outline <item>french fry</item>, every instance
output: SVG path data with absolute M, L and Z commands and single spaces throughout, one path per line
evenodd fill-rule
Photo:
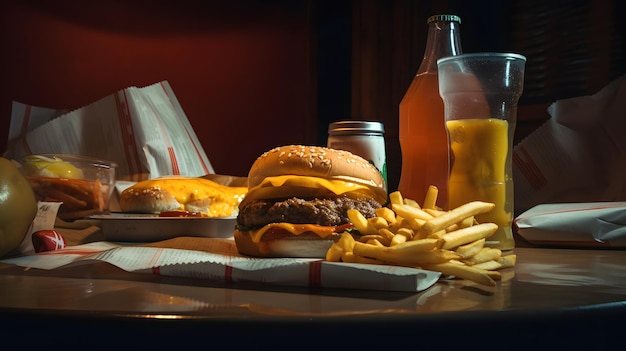
M 326 260 L 334 262 L 339 262 L 345 252 L 352 252 L 355 240 L 351 234 L 347 233 L 343 233 L 337 241 L 330 246 L 326 253 Z
M 413 236 L 414 232 L 411 228 L 399 228 L 394 236 L 393 232 L 392 234 L 393 236 L 390 243 L 390 246 L 394 246 L 398 244 L 406 242 L 407 240 L 411 240 Z
M 367 219 L 368 225 L 375 229 L 376 233 L 380 229 L 389 227 L 389 224 L 384 218 L 376 216 L 378 217 L 372 217 Z
M 403 197 L 399 191 L 395 191 L 389 194 L 389 200 L 391 204 L 404 204 Z
M 470 227 L 464 228 L 451 232 L 449 232 L 442 236 L 443 244 L 442 248 L 447 249 L 452 249 L 471 242 L 477 240 L 488 237 L 494 233 L 499 227 L 494 223 L 482 223 Z
M 439 231 L 434 233 L 427 237 L 432 238 L 441 239 L 447 232 L 446 230 L 441 230 Z M 422 238 L 424 233 L 420 231 L 419 231 L 417 235 L 421 237 L 419 238 Z
M 485 273 L 495 281 L 499 281 L 502 280 L 502 276 L 500 272 L 498 271 L 493 270 L 489 270 L 485 272 Z
M 425 220 L 417 218 L 408 218 L 410 219 L 406 219 L 405 221 L 409 228 L 413 229 L 414 231 L 418 231 L 425 222 Z
M 412 199 L 404 198 L 403 200 L 404 204 L 418 209 L 421 209 L 421 207 L 418 202 Z
M 407 239 L 411 239 L 414 235 L 414 230 L 408 227 L 402 227 L 404 228 L 399 228 L 396 233 L 396 237 L 397 235 L 401 235 L 403 236 Z
M 402 243 L 395 246 L 387 247 L 377 247 L 359 242 L 355 242 L 353 254 L 376 259 L 390 263 L 408 266 L 419 266 L 423 264 L 431 264 L 447 262 L 451 259 L 458 259 L 459 256 L 454 252 L 446 250 L 436 250 L 424 251 L 426 247 L 432 246 L 432 243 L 420 243 L 413 241 Z
M 415 218 L 422 219 L 427 221 L 435 218 L 430 214 L 419 208 L 410 205 L 404 204 L 392 204 L 392 210 L 396 212 L 400 216 L 404 218 Z
M 382 243 L 386 248 L 390 245 L 391 239 L 379 234 L 369 234 L 367 235 L 363 235 L 359 237 L 358 242 L 365 243 L 370 240 L 377 240 Z
M 412 227 L 411 222 L 410 224 L 411 219 L 406 219 L 400 216 L 396 216 L 396 222 L 390 225 L 388 229 L 392 232 L 396 232 L 401 228 L 408 227 Z
M 457 259 L 453 259 L 448 262 L 452 264 L 464 265 L 466 264 L 461 261 Z
M 395 234 L 390 230 L 387 228 L 381 228 L 380 230 L 379 228 L 378 234 L 379 234 L 384 237 L 390 241 L 394 238 Z
M 441 215 L 446 213 L 446 211 L 434 208 L 423 208 L 424 211 L 428 213 L 434 217 L 437 217 Z
M 440 216 L 430 219 L 420 228 L 428 235 L 438 231 L 458 222 L 467 217 L 491 211 L 495 206 L 495 204 L 481 201 L 472 201 L 451 210 Z
M 446 231 L 449 232 L 460 229 L 469 227 L 475 224 L 478 224 L 475 220 L 474 216 L 470 216 L 465 218 L 459 222 L 445 228 Z
M 351 234 L 347 233 L 343 233 L 337 242 L 337 246 L 338 245 L 343 248 L 344 251 L 353 251 L 353 248 L 355 244 L 355 240 L 353 236 Z
M 415 240 L 399 244 L 389 248 L 390 251 L 397 253 L 418 254 L 422 252 L 431 251 L 439 247 L 440 241 L 436 239 L 432 239 L 428 238 L 428 239 Z
M 438 189 L 435 185 L 430 185 L 427 190 L 424 201 L 423 200 L 422 207 L 424 209 L 435 209 L 436 207 L 436 202 L 438 195 Z
M 487 247 L 483 247 L 481 250 L 474 255 L 463 260 L 463 262 L 469 265 L 475 265 L 486 262 L 491 261 L 498 261 L 501 256 L 501 250 L 494 248 Z
M 498 262 L 503 266 L 500 268 L 505 268 L 514 267 L 516 262 L 516 255 L 514 254 L 509 254 L 507 255 L 501 256 L 498 260 Z
M 391 264 L 413 267 L 421 267 L 428 264 L 438 264 L 448 262 L 449 260 L 459 258 L 454 252 L 446 250 L 437 250 L 433 251 L 429 251 L 423 252 L 417 255 L 399 254 L 386 252 L 380 253 L 380 256 L 376 258 Z
M 420 267 L 427 264 L 436 264 L 448 262 L 449 260 L 458 258 L 458 255 L 452 251 L 444 250 L 436 250 L 434 251 L 429 251 L 421 253 L 417 255 L 395 254 L 395 253 L 390 256 L 391 257 L 387 256 L 384 261 L 391 263 L 407 266 Z
M 337 262 L 341 261 L 342 256 L 344 252 L 344 251 L 343 247 L 342 247 L 336 243 L 333 243 L 327 251 L 326 253 L 325 260 L 333 262 Z
M 483 237 L 482 239 L 476 240 L 464 245 L 459 246 L 455 251 L 461 256 L 461 258 L 465 259 L 475 255 L 483 248 L 485 243 L 485 239 Z
M 379 240 L 375 239 L 370 239 L 364 242 L 367 244 L 377 246 L 383 247 L 384 245 Z
M 489 271 L 500 269 L 503 266 L 498 262 L 493 260 L 489 260 L 489 261 L 482 262 L 471 266 L 474 268 L 483 269 Z
M 400 234 L 396 234 L 391 240 L 389 246 L 392 247 L 405 242 L 407 241 L 407 237 L 404 235 Z
M 383 264 L 385 263 L 378 260 L 360 256 L 356 255 L 352 252 L 344 252 L 344 253 L 341 258 L 343 262 L 356 263 L 377 264 Z
M 347 211 L 348 217 L 360 233 L 364 235 L 371 234 L 376 234 L 377 230 L 369 223 L 367 218 L 361 213 L 355 209 L 351 209 Z
M 393 225 L 396 222 L 397 218 L 395 212 L 391 209 L 387 207 L 380 207 L 382 208 L 377 208 L 375 211 L 376 216 L 381 217 L 386 220 L 389 225 Z
M 424 265 L 423 268 L 440 272 L 446 275 L 449 275 L 468 280 L 487 286 L 494 286 L 496 285 L 495 281 L 486 270 L 476 268 L 468 266 L 446 262 L 442 263 L 429 265 Z
M 460 222 L 458 223 L 459 227 L 464 228 L 469 227 L 473 225 L 478 224 L 476 221 L 474 216 L 470 216 L 468 217 L 467 217 Z

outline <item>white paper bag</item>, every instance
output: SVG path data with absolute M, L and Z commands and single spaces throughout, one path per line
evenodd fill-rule
M 518 214 L 536 205 L 550 203 L 617 201 L 626 201 L 626 75 L 608 85 L 596 94 L 557 101 L 548 108 L 551 118 L 534 132 L 514 147 L 513 162 L 515 205 L 515 213 Z
M 163 81 L 143 88 L 131 87 L 119 91 L 84 107 L 69 112 L 36 107 L 14 102 L 7 150 L 5 157 L 18 160 L 25 155 L 43 153 L 71 154 L 88 156 L 113 161 L 119 165 L 117 179 L 135 181 L 167 175 L 201 176 L 215 173 L 212 166 L 180 104 L 167 81 Z
M 626 247 L 626 202 L 594 202 L 592 203 L 561 203 L 537 205 L 521 214 L 514 221 L 520 235 L 533 244 L 553 246 L 602 247 Z

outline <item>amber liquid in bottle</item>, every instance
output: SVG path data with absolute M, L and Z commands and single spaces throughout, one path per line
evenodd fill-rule
M 426 72 L 416 76 L 400 105 L 399 138 L 403 156 L 402 163 L 402 172 L 398 188 L 404 197 L 413 199 L 422 204 L 429 186 L 434 184 L 438 189 L 437 206 L 447 209 L 448 195 L 447 186 L 449 168 L 448 137 L 443 120 L 443 104 L 438 91 L 438 74 L 431 72 Z
M 448 181 L 450 164 L 448 135 L 445 127 L 444 108 L 443 101 L 439 95 L 437 59 L 448 56 L 461 54 L 460 36 L 458 30 L 459 17 L 451 15 L 438 15 L 428 18 L 429 30 L 424 59 L 403 98 L 399 107 L 399 138 L 402 154 L 402 169 L 398 189 L 404 197 L 416 200 L 419 204 L 423 203 L 428 188 L 431 184 L 438 188 L 437 206 L 448 210 Z

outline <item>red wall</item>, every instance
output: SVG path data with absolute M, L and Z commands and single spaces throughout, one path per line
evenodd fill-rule
M 169 82 L 202 143 L 216 173 L 244 176 L 254 159 L 262 152 L 276 145 L 292 143 L 308 143 L 315 140 L 315 130 L 311 130 L 312 112 L 312 78 L 306 1 L 195 1 L 189 0 L 167 1 L 19 1 L 4 1 L 0 6 L 2 56 L 0 64 L 0 151 L 5 151 L 12 100 L 42 107 L 71 109 L 81 107 L 128 86 L 145 86 L 164 80 Z

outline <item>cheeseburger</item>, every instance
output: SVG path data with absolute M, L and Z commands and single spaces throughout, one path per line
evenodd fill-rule
M 247 187 L 233 187 L 220 184 L 211 180 L 197 177 L 175 176 L 165 176 L 141 181 L 124 190 L 120 195 L 120 208 L 122 212 L 136 213 L 157 214 L 161 215 L 167 213 L 174 216 L 183 216 L 183 211 L 203 217 L 229 217 L 236 216 L 238 212 L 238 206 L 247 191 Z
M 317 146 L 289 145 L 275 148 L 262 154 L 252 165 L 248 175 L 248 192 L 240 204 L 234 236 L 238 251 L 242 254 L 260 257 L 316 257 L 323 258 L 333 241 L 337 240 L 342 232 L 351 230 L 353 226 L 347 215 L 348 209 L 357 209 L 367 218 L 375 216 L 375 211 L 387 202 L 387 193 L 382 174 L 366 160 L 350 152 Z

